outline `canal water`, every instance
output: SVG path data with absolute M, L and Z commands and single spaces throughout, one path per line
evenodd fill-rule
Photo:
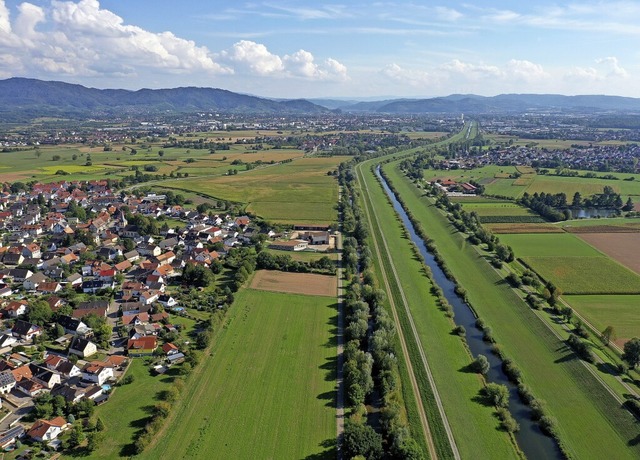
M 604 218 L 618 215 L 619 211 L 615 209 L 591 208 L 570 208 L 569 210 L 571 214 L 572 219 Z
M 487 375 L 488 381 L 505 385 L 510 389 L 509 410 L 520 426 L 520 430 L 515 434 L 519 446 L 526 456 L 531 459 L 563 459 L 564 457 L 554 439 L 545 435 L 540 429 L 537 423 L 531 420 L 531 409 L 520 400 L 516 385 L 509 381 L 507 375 L 503 372 L 501 360 L 491 352 L 491 344 L 482 340 L 483 333 L 475 327 L 476 317 L 471 309 L 455 292 L 455 285 L 444 274 L 432 255 L 427 249 L 423 240 L 416 234 L 415 229 L 386 181 L 381 175 L 378 166 L 376 172 L 396 211 L 401 217 L 402 221 L 408 232 L 412 241 L 416 244 L 426 263 L 432 271 L 434 281 L 442 290 L 447 300 L 451 305 L 455 314 L 455 324 L 464 326 L 466 333 L 466 340 L 474 357 L 481 353 L 488 358 L 491 368 Z M 497 419 L 487 423 L 499 423 Z

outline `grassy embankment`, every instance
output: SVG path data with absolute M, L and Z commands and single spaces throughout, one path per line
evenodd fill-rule
M 492 328 L 497 341 L 520 368 L 525 380 L 537 397 L 547 401 L 550 413 L 558 419 L 559 433 L 567 451 L 576 458 L 636 458 L 640 453 L 640 447 L 636 441 L 640 435 L 635 419 L 619 405 L 601 384 L 597 382 L 566 344 L 558 339 L 488 264 L 449 223 L 440 211 L 397 171 L 396 164 L 386 165 L 385 170 L 416 218 L 423 223 L 424 228 L 437 245 L 440 253 L 459 282 L 467 291 L 470 301 L 478 313 Z
M 437 415 L 437 409 L 421 364 L 417 347 L 422 346 L 426 353 L 428 361 L 458 448 L 462 458 L 515 458 L 517 454 L 506 433 L 496 429 L 498 422 L 492 415 L 493 409 L 480 404 L 476 400 L 483 383 L 477 374 L 469 373 L 464 370 L 472 358 L 459 336 L 450 333 L 455 325 L 436 305 L 436 299 L 430 291 L 432 284 L 423 271 L 421 263 L 415 256 L 401 224 L 392 208 L 388 204 L 387 199 L 368 167 L 369 162 L 362 165 L 360 179 L 368 185 L 369 195 L 364 194 L 370 212 L 374 215 L 374 237 L 380 241 L 384 236 L 393 252 L 390 257 L 383 250 L 382 261 L 375 260 L 378 279 L 382 276 L 378 264 L 384 264 L 387 274 L 392 273 L 391 262 L 395 266 L 418 332 L 420 343 L 415 343 L 395 280 L 390 276 L 390 283 L 411 357 L 423 393 L 421 397 L 428 412 L 431 430 L 440 446 L 440 452 L 447 452 L 445 431 Z M 403 387 L 410 391 L 409 379 L 403 378 Z M 408 393 L 405 397 L 407 404 L 414 397 Z M 415 433 L 420 423 L 412 420 Z

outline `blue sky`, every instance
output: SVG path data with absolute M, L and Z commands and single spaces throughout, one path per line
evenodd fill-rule
M 418 97 L 465 93 L 488 95 L 507 93 L 612 94 L 640 97 L 639 73 L 640 2 L 532 2 L 508 1 L 456 2 L 274 1 L 243 2 L 148 0 L 34 0 L 27 2 L 0 0 L 0 78 L 20 76 L 67 81 L 102 88 L 209 86 L 270 97 Z

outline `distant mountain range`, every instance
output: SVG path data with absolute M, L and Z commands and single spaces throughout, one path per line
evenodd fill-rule
M 175 111 L 173 112 L 218 111 L 245 113 L 321 113 L 330 110 L 305 100 L 294 100 L 278 101 L 241 94 L 215 88 L 182 87 L 171 89 L 142 89 L 138 91 L 88 88 L 80 85 L 60 82 L 21 78 L 11 78 L 6 80 L 0 80 L 0 111 L 29 111 L 38 110 L 45 113 L 68 112 L 76 113 L 123 110 L 129 111 L 148 112 Z
M 46 115 L 65 113 L 88 114 L 119 112 L 174 112 L 219 111 L 241 113 L 263 113 L 320 114 L 335 111 L 361 113 L 415 114 L 438 113 L 502 113 L 551 110 L 562 111 L 593 111 L 640 112 L 640 99 L 627 97 L 592 95 L 576 96 L 524 94 L 506 94 L 490 97 L 457 94 L 444 97 L 417 99 L 395 99 L 361 102 L 355 100 L 317 99 L 276 100 L 241 94 L 216 88 L 183 87 L 171 89 L 143 89 L 135 91 L 116 89 L 97 89 L 69 83 L 22 78 L 0 79 L 0 114 L 15 113 Z

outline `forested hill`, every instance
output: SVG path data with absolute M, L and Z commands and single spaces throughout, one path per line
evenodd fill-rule
M 0 81 L 0 112 L 24 112 L 39 111 L 44 114 L 69 112 L 82 113 L 101 111 L 108 112 L 116 109 L 135 112 L 150 111 L 169 111 L 182 112 L 205 111 L 220 111 L 242 113 L 328 113 L 328 109 L 304 100 L 276 101 L 215 88 L 182 87 L 171 89 L 144 89 L 133 91 L 118 89 L 97 89 L 69 83 L 22 78 L 12 78 Z
M 587 112 L 596 111 L 633 112 L 640 113 L 640 99 L 627 97 L 596 95 L 589 95 L 571 96 L 548 94 L 502 94 L 491 97 L 472 95 L 453 95 L 442 97 L 419 99 L 400 99 L 370 102 L 362 102 L 338 107 L 343 111 L 352 112 L 414 113 L 501 113 L 549 110 L 558 111 L 574 111 Z
M 184 87 L 169 89 L 142 89 L 135 91 L 119 89 L 97 89 L 69 83 L 23 78 L 0 79 L 0 114 L 16 113 L 34 116 L 52 115 L 70 113 L 79 115 L 116 112 L 174 112 L 219 111 L 249 114 L 284 113 L 293 114 L 319 114 L 337 110 L 345 112 L 409 114 L 432 113 L 520 113 L 528 111 L 559 111 L 640 113 L 640 99 L 627 97 L 595 95 L 571 96 L 544 94 L 504 94 L 491 97 L 462 94 L 422 99 L 397 99 L 363 102 L 328 100 L 317 99 L 314 103 L 304 99 L 286 100 L 276 100 L 236 93 L 218 88 Z

